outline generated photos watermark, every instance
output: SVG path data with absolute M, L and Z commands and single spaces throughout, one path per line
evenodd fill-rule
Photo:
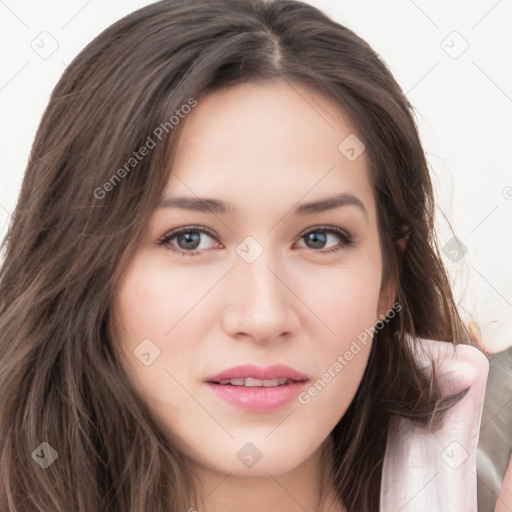
M 320 378 L 305 391 L 299 393 L 298 398 L 299 403 L 306 405 L 326 387 L 328 383 L 332 381 L 350 362 L 362 349 L 361 344 L 365 346 L 372 340 L 375 333 L 381 331 L 384 327 L 402 308 L 401 304 L 395 303 L 387 312 L 385 316 L 380 320 L 376 322 L 374 326 L 365 329 L 357 335 L 356 339 L 353 340 L 349 348 L 342 355 L 338 355 L 335 362 L 324 372 Z
M 93 193 L 96 199 L 101 200 L 105 198 L 107 194 L 111 191 L 151 152 L 164 137 L 164 133 L 169 134 L 172 129 L 180 123 L 180 120 L 184 119 L 199 102 L 194 98 L 189 98 L 186 103 L 181 106 L 168 120 L 162 123 L 153 130 L 152 135 L 148 136 L 145 143 L 136 151 L 134 151 L 131 157 L 100 187 L 95 188 Z

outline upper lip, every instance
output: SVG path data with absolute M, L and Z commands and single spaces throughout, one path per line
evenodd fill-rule
M 251 364 L 246 364 L 233 367 L 207 378 L 205 381 L 210 382 L 217 383 L 223 380 L 238 378 L 252 378 L 262 380 L 269 380 L 283 378 L 294 381 L 304 381 L 309 380 L 307 376 L 288 366 L 279 364 L 264 367 Z

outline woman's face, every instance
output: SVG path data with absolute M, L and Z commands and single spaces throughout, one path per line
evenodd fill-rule
M 276 475 L 293 470 L 319 454 L 319 448 L 350 405 L 362 378 L 371 346 L 371 337 L 367 334 L 388 306 L 381 291 L 382 268 L 375 203 L 367 169 L 367 157 L 349 121 L 327 97 L 305 86 L 275 82 L 242 84 L 205 95 L 186 118 L 169 181 L 134 256 L 118 284 L 114 308 L 126 370 L 169 438 L 202 470 L 239 475 Z

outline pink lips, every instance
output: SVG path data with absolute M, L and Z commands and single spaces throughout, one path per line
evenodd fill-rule
M 293 400 L 307 381 L 309 380 L 307 376 L 287 366 L 278 364 L 266 367 L 261 367 L 251 364 L 234 367 L 205 379 L 209 387 L 221 398 L 231 404 L 248 411 L 261 412 L 270 412 L 280 409 Z M 269 387 L 252 386 L 248 387 L 242 385 L 220 384 L 222 380 L 248 378 L 262 380 L 287 379 L 286 383 Z

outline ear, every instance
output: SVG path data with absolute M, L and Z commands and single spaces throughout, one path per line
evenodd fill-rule
M 410 227 L 406 225 L 401 227 L 403 228 L 401 229 L 402 233 L 399 239 L 398 238 L 395 242 L 403 253 L 408 243 L 410 236 Z
M 386 317 L 388 312 L 392 309 L 395 303 L 396 289 L 396 284 L 388 277 L 385 282 L 382 284 L 378 302 L 377 313 L 377 317 L 376 321 L 380 320 Z M 394 239 L 401 252 L 404 251 L 408 243 L 410 236 L 410 226 L 405 225 L 401 227 L 399 238 Z
M 392 309 L 395 301 L 396 288 L 394 283 L 388 278 L 381 288 L 378 303 L 377 312 L 377 316 L 376 321 L 381 320 L 386 317 L 388 312 Z

